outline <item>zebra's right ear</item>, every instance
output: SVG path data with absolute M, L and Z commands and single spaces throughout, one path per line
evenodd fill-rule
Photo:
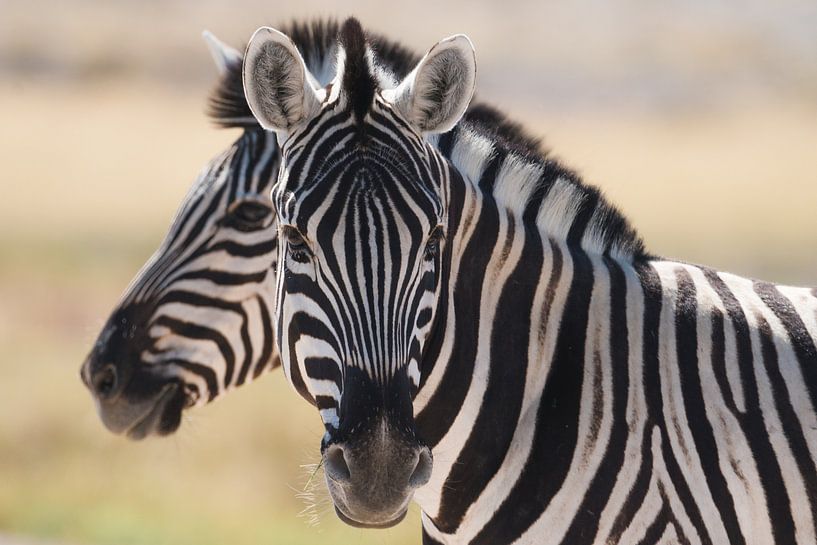
M 467 36 L 460 34 L 444 39 L 430 49 L 415 68 L 395 89 L 384 91 L 383 95 L 395 106 L 416 129 L 425 134 L 442 133 L 451 129 L 464 114 L 474 94 L 476 79 L 476 62 L 473 44 Z
M 312 117 L 319 111 L 321 101 L 311 83 L 305 63 L 293 42 L 283 33 L 268 27 L 261 27 L 252 36 L 245 52 L 243 64 L 243 82 L 245 96 L 252 112 L 263 128 L 281 133 L 287 133 L 295 126 Z

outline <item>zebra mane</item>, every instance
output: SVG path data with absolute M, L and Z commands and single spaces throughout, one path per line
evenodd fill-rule
M 460 123 L 453 129 L 439 137 L 437 147 L 468 180 L 479 187 L 482 192 L 491 194 L 499 206 L 508 209 L 516 216 L 525 219 L 527 224 L 535 224 L 542 233 L 556 240 L 563 240 L 595 253 L 628 259 L 639 259 L 648 257 L 641 238 L 623 214 L 606 199 L 600 189 L 584 182 L 576 172 L 564 166 L 550 156 L 539 140 L 528 135 L 520 125 L 510 120 L 502 112 L 483 104 L 472 104 Z
M 439 137 L 437 146 L 463 174 L 487 192 L 491 192 L 499 204 L 521 216 L 533 213 L 536 224 L 547 236 L 570 241 L 571 237 L 578 237 L 574 242 L 591 251 L 627 258 L 648 258 L 642 240 L 621 212 L 608 202 L 597 187 L 583 183 L 579 175 L 550 158 L 538 138 L 532 136 L 520 125 L 498 110 L 475 99 L 456 128 Z M 355 19 L 341 25 L 335 20 L 316 20 L 308 22 L 295 22 L 277 27 L 296 44 L 310 71 L 322 85 L 328 84 L 335 75 L 335 54 L 338 44 L 354 49 L 362 31 Z M 261 130 L 244 97 L 240 62 L 228 66 L 209 98 L 208 114 L 218 126 Z M 400 44 L 375 33 L 365 32 L 365 41 L 373 51 L 376 63 L 400 81 L 411 71 L 421 58 Z

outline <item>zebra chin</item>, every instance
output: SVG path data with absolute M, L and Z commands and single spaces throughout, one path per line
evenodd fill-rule
M 91 393 L 99 416 L 106 428 L 114 434 L 124 434 L 131 439 L 139 440 L 151 435 L 170 435 L 180 427 L 183 412 L 199 403 L 200 398 L 197 386 L 186 383 L 177 377 L 155 372 L 156 365 L 141 363 L 134 364 L 112 363 L 100 364 L 95 362 L 92 355 L 86 360 L 81 372 L 81 378 Z
M 136 441 L 151 435 L 170 435 L 179 428 L 184 410 L 198 403 L 200 399 L 198 386 L 183 381 L 173 366 L 158 361 L 150 363 L 143 361 L 138 355 L 151 347 L 153 340 L 148 336 L 146 324 L 152 308 L 145 305 L 128 305 L 114 311 L 82 366 L 80 375 L 83 382 L 92 395 L 99 416 L 106 428 L 116 434 L 123 434 Z
M 140 376 L 132 378 L 129 384 L 113 395 L 107 393 L 101 394 L 93 382 L 89 387 L 92 392 L 98 414 L 105 427 L 114 434 L 123 434 L 133 440 L 140 440 L 150 435 L 168 435 L 173 433 L 180 427 L 183 410 L 191 404 L 187 390 L 181 382 L 158 377 Z M 113 369 L 111 365 L 105 369 Z
M 151 435 L 170 435 L 179 428 L 184 410 L 193 407 L 200 399 L 197 387 L 186 383 L 178 377 L 159 372 L 158 365 L 122 360 L 100 360 L 97 353 L 92 353 L 82 366 L 81 377 L 92 396 L 99 416 L 106 428 L 113 433 L 126 435 L 130 439 L 139 440 Z
M 112 406 L 102 402 L 98 402 L 97 407 L 102 421 L 109 430 L 115 433 L 124 433 L 129 439 L 139 440 L 151 435 L 168 435 L 173 433 L 179 428 L 184 407 L 186 403 L 182 388 L 178 384 L 172 383 L 163 387 L 155 397 L 144 402 L 120 403 Z
M 347 515 L 335 504 L 335 510 L 336 514 L 340 520 L 349 525 L 357 528 L 370 529 L 384 529 L 392 527 L 401 522 L 405 517 L 408 511 L 408 507 L 405 507 L 402 512 L 392 519 L 384 522 L 375 522 L 371 523 L 361 522 Z

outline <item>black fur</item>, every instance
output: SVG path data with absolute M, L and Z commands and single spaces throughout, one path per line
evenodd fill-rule
M 339 42 L 345 53 L 345 62 L 342 87 L 358 124 L 362 125 L 364 117 L 371 107 L 377 87 L 377 83 L 372 73 L 365 57 L 366 51 L 366 39 L 361 26 L 357 19 L 349 18 L 344 22 L 339 34 Z
M 218 126 L 225 128 L 240 127 L 262 129 L 254 117 L 245 97 L 242 78 L 242 67 L 240 63 L 227 65 L 225 72 L 216 85 L 208 99 L 207 114 Z

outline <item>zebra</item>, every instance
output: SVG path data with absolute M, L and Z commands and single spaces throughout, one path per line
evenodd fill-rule
M 255 119 L 245 99 L 241 75 L 243 54 L 206 32 L 205 36 L 220 77 L 209 101 L 209 114 L 217 126 L 242 131 L 233 145 L 206 165 L 183 201 L 162 244 L 133 279 L 103 327 L 81 369 L 81 379 L 92 392 L 101 418 L 107 429 L 138 440 L 152 434 L 167 435 L 177 431 L 184 410 L 209 403 L 227 391 L 252 381 L 266 371 L 281 367 L 272 329 L 272 310 L 278 254 L 278 229 L 269 194 L 278 175 L 280 151 L 275 134 L 264 130 Z M 325 86 L 334 78 L 336 41 L 340 24 L 330 19 L 291 23 L 284 29 L 303 54 L 315 87 Z M 368 38 L 381 65 L 402 78 L 421 58 L 398 43 L 372 33 Z M 492 124 L 498 135 L 514 135 L 518 130 L 489 105 L 475 103 L 470 106 L 466 118 Z M 531 138 L 520 143 L 533 150 L 539 144 Z
M 244 56 L 243 83 L 250 112 L 281 143 L 279 177 L 272 187 L 278 242 L 271 320 L 281 366 L 294 389 L 318 407 L 326 432 L 320 445 L 328 489 L 341 519 L 358 526 L 383 527 L 398 523 L 412 497 L 422 507 L 423 543 L 814 543 L 817 494 L 815 390 L 817 386 L 817 290 L 778 286 L 651 255 L 624 217 L 579 177 L 532 147 L 523 132 L 467 118 L 476 72 L 473 48 L 463 35 L 441 41 L 402 78 L 381 65 L 356 20 L 341 27 L 335 78 L 317 90 L 298 47 L 284 34 L 264 28 L 255 33 Z M 94 369 L 83 373 L 93 385 Z

